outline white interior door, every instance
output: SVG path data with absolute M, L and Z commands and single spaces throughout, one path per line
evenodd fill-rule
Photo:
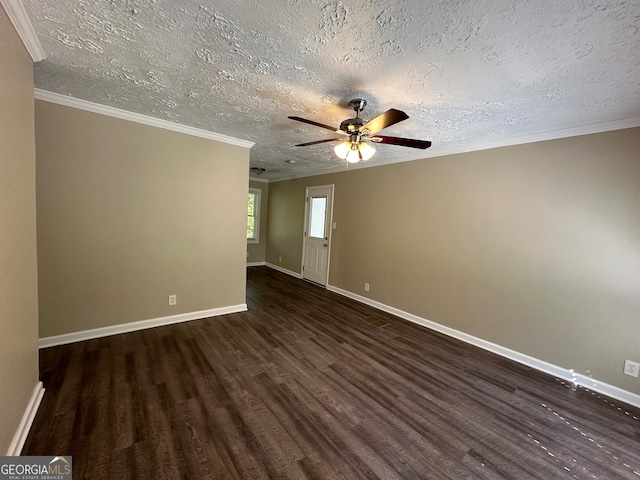
M 333 185 L 327 186 L 307 187 L 303 257 L 303 278 L 323 286 L 327 285 L 331 232 L 333 193 Z

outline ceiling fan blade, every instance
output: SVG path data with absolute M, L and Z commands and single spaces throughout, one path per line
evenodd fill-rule
M 389 109 L 389 110 L 370 121 L 362 127 L 361 127 L 360 131 L 365 129 L 369 130 L 370 135 L 374 134 L 383 129 L 400 122 L 409 118 L 405 112 L 395 109 Z
M 341 131 L 333 127 L 323 124 L 310 120 L 295 116 L 288 116 L 288 118 L 294 120 L 309 124 L 330 130 L 337 133 L 342 133 Z
M 344 139 L 339 137 L 338 138 L 334 138 L 309 142 L 300 144 L 299 144 L 294 145 L 298 147 L 303 146 L 308 146 L 323 143 L 335 141 L 341 141 Z
M 375 135 L 377 136 L 370 137 L 370 141 L 377 143 L 382 143 L 401 146 L 423 149 L 425 149 L 431 146 L 432 142 L 428 141 L 396 137 Z

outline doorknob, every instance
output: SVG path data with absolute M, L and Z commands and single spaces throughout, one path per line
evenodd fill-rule
M 329 244 L 325 243 L 324 242 L 323 247 L 328 247 L 328 245 Z

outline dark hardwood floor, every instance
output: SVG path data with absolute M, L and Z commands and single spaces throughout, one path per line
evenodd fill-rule
M 22 455 L 73 455 L 74 479 L 256 479 L 267 478 L 307 479 L 640 479 L 640 411 L 584 389 L 575 389 L 559 380 L 264 267 L 252 267 L 248 273 L 248 312 L 179 324 L 41 350 L 41 377 L 47 390 Z

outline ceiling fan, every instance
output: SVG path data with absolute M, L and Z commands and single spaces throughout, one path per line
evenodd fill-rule
M 414 148 L 425 149 L 431 146 L 431 142 L 427 141 L 396 137 L 377 135 L 379 131 L 409 118 L 405 112 L 395 109 L 390 109 L 367 123 L 359 115 L 368 103 L 363 99 L 355 99 L 350 101 L 350 105 L 356 113 L 355 118 L 346 119 L 340 125 L 338 129 L 321 123 L 295 116 L 291 116 L 287 118 L 313 125 L 333 131 L 342 136 L 328 139 L 298 144 L 295 146 L 308 146 L 328 142 L 341 141 L 343 142 L 334 148 L 336 155 L 350 163 L 356 163 L 362 160 L 367 160 L 375 154 L 375 148 L 364 140 L 366 139 L 374 143 L 383 143 Z

